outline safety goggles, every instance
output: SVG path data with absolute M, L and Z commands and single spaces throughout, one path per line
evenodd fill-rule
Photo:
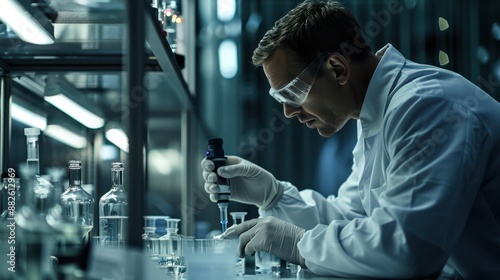
M 321 65 L 322 58 L 330 53 L 324 53 L 315 58 L 299 75 L 286 85 L 279 89 L 275 89 L 271 88 L 268 93 L 275 99 L 282 104 L 286 104 L 291 106 L 297 108 L 303 104 L 307 97 L 311 89 L 313 84 Z

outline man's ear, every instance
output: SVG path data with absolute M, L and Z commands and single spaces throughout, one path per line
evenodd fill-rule
M 350 66 L 345 57 L 338 53 L 333 53 L 329 55 L 328 59 L 328 63 L 332 70 L 335 78 L 339 84 L 340 85 L 345 85 L 349 79 L 350 75 Z

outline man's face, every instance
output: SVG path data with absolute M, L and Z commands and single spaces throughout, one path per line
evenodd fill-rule
M 354 100 L 348 89 L 348 86 L 339 84 L 338 73 L 336 73 L 331 56 L 326 56 L 320 60 L 320 69 L 304 102 L 296 108 L 286 104 L 283 104 L 284 113 L 287 118 L 297 117 L 301 123 L 305 123 L 310 128 L 316 128 L 319 134 L 325 137 L 331 136 L 343 127 L 344 124 L 352 117 L 356 107 Z M 275 52 L 263 65 L 264 71 L 269 81 L 270 85 L 273 89 L 281 89 L 296 77 L 304 70 L 304 66 L 301 66 L 297 58 L 292 51 L 284 48 L 279 48 Z

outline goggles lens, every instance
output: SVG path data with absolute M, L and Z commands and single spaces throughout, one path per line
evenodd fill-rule
M 271 88 L 269 91 L 269 94 L 280 103 L 289 105 L 295 108 L 301 106 L 306 99 L 311 89 L 316 76 L 321 64 L 322 60 L 318 58 L 324 57 L 324 55 L 320 55 L 311 62 L 299 75 L 286 85 L 279 89 L 275 89 Z M 309 70 L 313 70 L 312 72 Z

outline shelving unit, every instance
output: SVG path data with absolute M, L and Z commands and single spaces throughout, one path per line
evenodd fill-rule
M 24 151 L 24 145 L 12 142 L 12 124 L 10 109 L 13 93 L 13 82 L 17 83 L 20 76 L 29 77 L 37 88 L 45 87 L 43 78 L 48 74 L 54 74 L 72 84 L 77 91 L 108 113 L 105 117 L 108 121 L 120 120 L 128 132 L 130 150 L 128 154 L 121 152 L 121 157 L 126 158 L 128 174 L 125 178 L 128 186 L 130 207 L 129 220 L 129 246 L 141 248 L 142 218 L 144 211 L 145 192 L 148 187 L 147 178 L 148 124 L 175 115 L 181 122 L 179 135 L 181 144 L 182 162 L 182 185 L 190 183 L 188 168 L 193 132 L 192 126 L 196 117 L 193 111 L 194 101 L 181 72 L 184 63 L 184 57 L 173 53 L 163 35 L 160 25 L 147 1 L 131 1 L 111 1 L 112 7 L 106 6 L 94 8 L 84 7 L 71 2 L 57 3 L 58 19 L 54 22 L 56 37 L 56 43 L 44 46 L 28 44 L 12 36 L 0 37 L 0 104 L 1 108 L 0 129 L 0 169 L 5 170 L 12 161 L 11 151 Z M 99 194 L 105 191 L 99 185 L 100 162 L 96 157 L 96 151 L 102 143 L 103 129 L 91 130 L 82 126 L 81 130 L 92 145 L 93 150 L 82 151 L 81 155 L 87 156 L 88 179 L 94 179 L 97 187 L 94 197 L 98 200 Z M 182 203 L 189 203 L 189 187 L 179 185 Z M 185 211 L 180 214 L 186 221 L 194 219 Z M 55 109 L 41 104 L 43 108 Z M 33 91 L 34 96 L 41 93 Z

